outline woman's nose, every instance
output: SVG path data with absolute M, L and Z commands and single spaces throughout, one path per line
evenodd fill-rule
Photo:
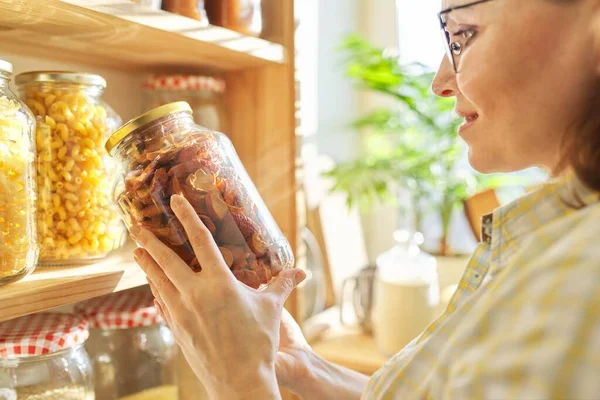
M 438 96 L 443 97 L 451 97 L 456 96 L 457 91 L 456 80 L 456 75 L 452 67 L 450 62 L 447 57 L 444 57 L 441 63 L 437 73 L 433 81 L 432 85 L 432 89 L 434 93 Z

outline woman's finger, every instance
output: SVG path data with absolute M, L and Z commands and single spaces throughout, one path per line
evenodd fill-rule
M 172 250 L 158 239 L 156 236 L 146 229 L 141 227 L 136 226 L 131 228 L 130 232 L 133 239 L 142 247 L 146 250 L 158 266 L 170 280 L 176 286 L 187 284 L 190 280 L 195 278 L 195 275 L 188 265 Z M 151 277 L 154 282 L 158 288 L 158 283 L 155 279 Z
M 223 258 L 221 253 L 210 232 L 200 219 L 193 208 L 185 198 L 179 195 L 173 195 L 171 198 L 171 207 L 177 217 L 184 228 L 204 273 L 225 273 L 229 276 L 231 276 L 229 269 Z
M 302 282 L 306 278 L 306 274 L 303 270 L 296 268 L 283 271 L 273 280 L 265 291 L 265 293 L 269 293 L 275 296 L 281 305 L 282 306 L 296 286 Z
M 154 286 L 153 293 L 155 297 L 160 294 L 161 296 L 170 297 L 178 296 L 179 292 L 157 263 L 156 262 L 145 249 L 139 248 L 134 250 L 134 259 L 146 274 L 148 279 Z

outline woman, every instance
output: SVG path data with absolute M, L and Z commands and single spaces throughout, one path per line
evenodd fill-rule
M 188 203 L 180 197 L 172 197 L 173 210 L 184 225 L 204 270 L 197 275 L 146 230 L 131 231 L 143 249 L 136 250 L 136 259 L 147 274 L 158 305 L 194 371 L 215 399 L 279 399 L 277 382 L 307 399 L 406 399 L 418 398 L 483 399 L 559 398 L 578 399 L 598 398 L 600 391 L 600 245 L 600 33 L 592 33 L 600 24 L 600 0 L 444 0 L 440 20 L 446 35 L 449 57 L 443 60 L 432 87 L 437 96 L 456 97 L 456 112 L 466 120 L 458 132 L 468 145 L 471 165 L 481 172 L 515 171 L 532 166 L 543 166 L 556 177 L 544 187 L 500 209 L 484 220 L 484 237 L 468 265 L 460 285 L 445 313 L 370 379 L 320 359 L 311 350 L 290 315 L 281 311 L 284 300 L 305 275 L 299 269 L 282 273 L 267 291 L 258 293 L 237 282 L 229 272 L 213 240 Z

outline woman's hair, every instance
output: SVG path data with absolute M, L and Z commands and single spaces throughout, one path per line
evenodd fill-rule
M 556 172 L 560 173 L 567 169 L 571 169 L 582 182 L 591 189 L 600 192 L 600 79 L 594 89 L 588 103 L 587 110 L 583 110 L 583 119 L 577 124 L 565 135 L 561 152 L 561 160 Z

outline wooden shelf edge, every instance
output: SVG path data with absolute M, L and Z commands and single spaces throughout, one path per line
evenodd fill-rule
M 189 68 L 200 67 L 231 70 L 286 63 L 286 52 L 282 45 L 258 38 L 248 36 L 216 26 L 205 26 L 196 20 L 137 4 L 127 0 L 0 0 L 0 39 L 3 43 L 2 50 L 28 56 L 47 57 L 68 61 L 123 69 Z
M 35 272 L 22 280 L 0 288 L 0 322 L 49 309 L 128 289 L 146 284 L 145 274 L 133 260 L 132 254 L 133 246 L 128 245 L 102 261 L 90 265 L 67 267 L 38 267 Z

